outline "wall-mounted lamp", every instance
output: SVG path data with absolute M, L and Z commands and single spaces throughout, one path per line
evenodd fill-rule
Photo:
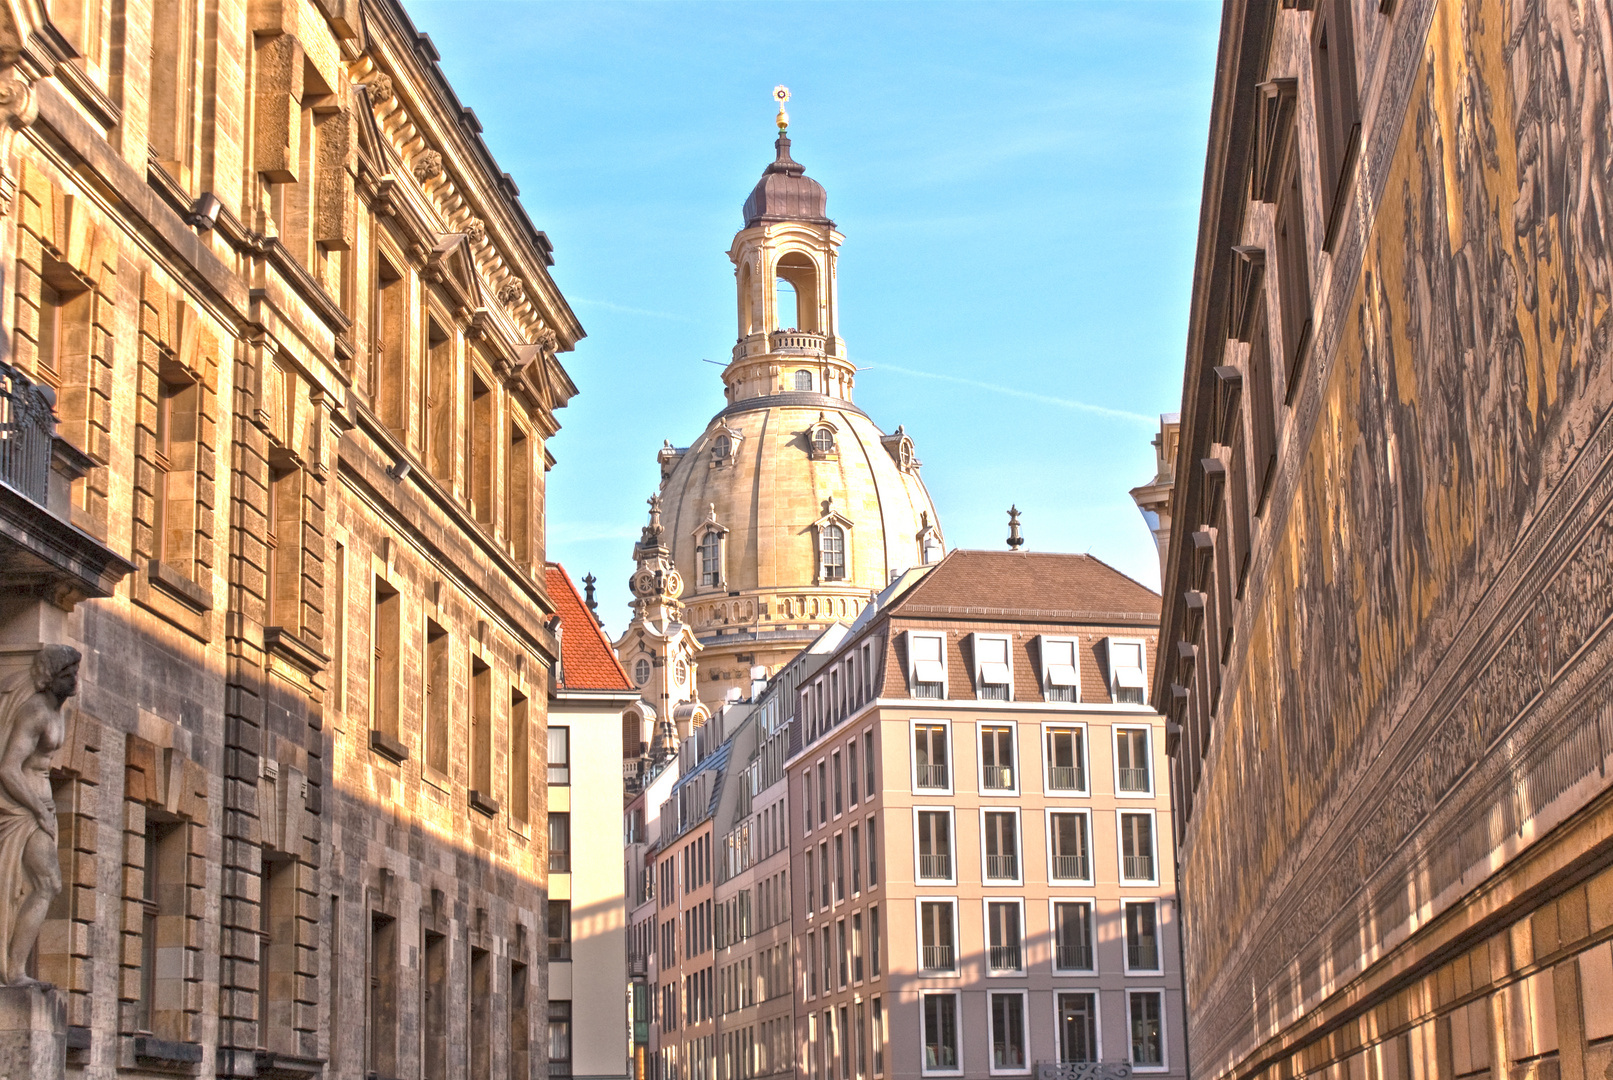
M 191 211 L 184 220 L 201 232 L 206 232 L 213 228 L 222 209 L 222 202 L 212 192 L 205 192 L 196 199 Z

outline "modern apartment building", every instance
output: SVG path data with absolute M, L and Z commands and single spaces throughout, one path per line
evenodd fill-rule
M 1164 722 L 1147 699 L 1147 675 L 1154 662 L 1159 596 L 1094 558 L 1076 555 L 957 551 L 933 565 L 908 571 L 870 605 L 800 688 L 793 725 L 800 745 L 786 763 L 792 923 L 796 945 L 796 1068 L 805 1080 L 1030 1074 L 1038 1062 L 1129 1061 L 1137 1073 L 1186 1076 L 1169 802 L 1164 777 Z
M 628 1075 L 628 1033 L 623 971 L 626 957 L 624 876 L 618 852 L 617 815 L 623 799 L 623 776 L 616 763 L 622 711 L 639 697 L 574 583 L 558 563 L 547 564 L 547 588 L 555 606 L 560 660 L 551 673 L 547 760 L 549 896 L 546 910 L 549 966 L 548 1045 L 549 1077 L 620 1080 Z

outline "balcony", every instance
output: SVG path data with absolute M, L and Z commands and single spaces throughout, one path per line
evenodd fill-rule
M 1084 770 L 1078 767 L 1068 766 L 1050 766 L 1049 771 L 1049 789 L 1055 791 L 1081 791 L 1085 789 Z
M 919 856 L 919 877 L 924 880 L 949 880 L 952 876 L 950 853 L 938 854 L 920 854 Z
M 628 972 L 630 979 L 645 979 L 648 975 L 648 955 L 631 951 L 628 955 Z
M 1012 881 L 1018 879 L 1017 856 L 1011 854 L 1005 855 L 995 855 L 987 854 L 986 859 L 986 876 L 988 880 L 1001 881 Z
M 1020 970 L 1022 966 L 1021 958 L 1022 952 L 1021 947 L 1017 945 L 991 946 L 989 950 L 989 960 L 990 970 L 998 972 Z
M 921 947 L 921 970 L 925 972 L 949 972 L 955 969 L 954 951 L 952 945 L 926 945 Z
M 1154 862 L 1152 855 L 1127 855 L 1122 857 L 1122 879 L 1129 881 L 1151 881 L 1154 876 Z
M 983 766 L 983 787 L 988 790 L 1012 790 L 1014 786 L 1013 770 L 1011 766 Z
M 795 355 L 823 355 L 826 350 L 827 337 L 821 333 L 793 330 L 775 330 L 768 336 L 771 352 Z
M 1150 971 L 1159 969 L 1159 955 L 1156 941 L 1150 938 L 1127 942 L 1127 964 L 1130 970 Z
M 935 765 L 920 764 L 916 767 L 917 777 L 917 787 L 927 789 L 946 789 L 949 783 L 948 778 L 947 766 L 943 764 Z
M 1061 970 L 1089 970 L 1093 967 L 1092 952 L 1089 946 L 1084 944 L 1061 944 L 1056 947 L 1055 966 Z
M 1122 792 L 1147 794 L 1150 789 L 1148 768 L 1118 768 L 1118 790 Z
M 1053 880 L 1083 881 L 1090 879 L 1090 872 L 1087 858 L 1083 855 L 1053 855 Z

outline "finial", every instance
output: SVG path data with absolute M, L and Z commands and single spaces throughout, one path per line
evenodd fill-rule
M 1010 549 L 1016 551 L 1025 544 L 1025 540 L 1021 534 L 1017 506 L 1012 506 L 1008 512 L 1009 520 L 1009 535 L 1007 539 L 1007 543 Z
M 590 573 L 583 578 L 585 589 L 585 602 L 590 612 L 595 614 L 597 620 L 597 602 L 595 597 L 597 578 Z
M 784 105 L 790 98 L 790 90 L 782 84 L 775 87 L 772 95 L 779 105 L 776 122 L 781 135 L 786 134 L 789 123 L 789 117 Z

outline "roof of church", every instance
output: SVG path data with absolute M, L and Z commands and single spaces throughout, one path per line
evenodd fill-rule
M 784 221 L 834 225 L 826 215 L 826 191 L 819 183 L 806 176 L 804 167 L 790 157 L 790 139 L 782 133 L 776 141 L 777 158 L 766 169 L 744 204 L 743 211 L 746 229 L 762 223 Z
M 546 565 L 546 585 L 563 629 L 561 637 L 563 690 L 629 690 L 633 688 L 596 619 L 562 565 L 549 561 Z
M 1162 600 L 1157 593 L 1091 555 L 1079 554 L 959 549 L 949 553 L 889 608 L 902 615 L 1064 618 L 1144 618 L 1157 621 Z

